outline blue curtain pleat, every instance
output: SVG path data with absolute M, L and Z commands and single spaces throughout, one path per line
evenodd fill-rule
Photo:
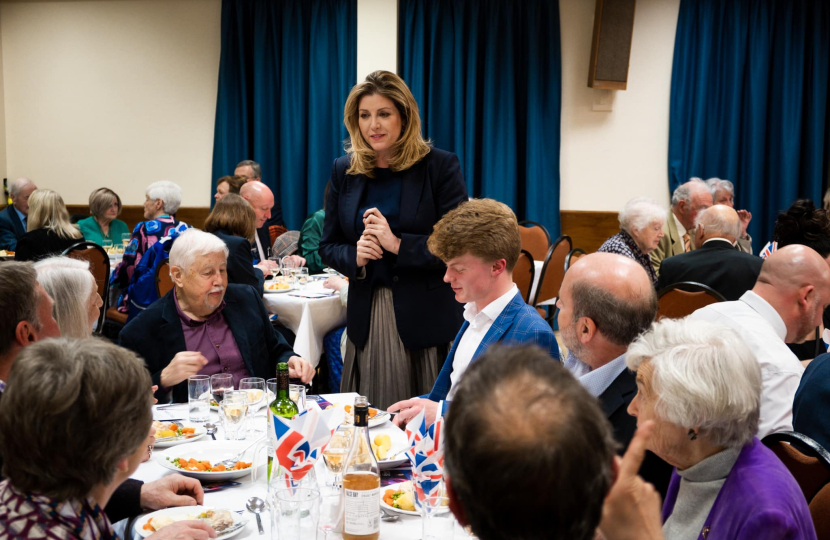
M 253 159 L 263 166 L 263 181 L 271 188 L 281 205 L 285 222 L 289 229 L 299 229 L 308 214 L 322 207 L 324 187 L 331 175 L 332 161 L 343 154 L 343 141 L 348 135 L 342 120 L 344 103 L 356 79 L 356 0 L 223 0 L 222 10 L 220 66 L 214 144 L 212 185 L 214 189 L 218 178 L 233 173 L 236 164 L 243 159 Z
M 558 1 L 534 0 L 399 0 L 399 73 L 408 84 L 420 108 L 424 133 L 437 147 L 458 154 L 469 192 L 474 196 L 494 198 L 509 205 L 519 218 L 542 222 L 554 236 L 559 234 L 561 63 Z
M 786 208 L 797 198 L 812 198 L 819 206 L 827 176 L 828 148 L 828 77 L 830 73 L 830 3 L 804 0 L 682 0 L 678 19 L 671 88 L 669 147 L 669 177 L 671 190 L 692 177 L 718 177 L 731 180 L 736 187 L 736 208 L 746 208 L 754 215 L 749 229 L 759 248 L 770 238 L 777 213 Z

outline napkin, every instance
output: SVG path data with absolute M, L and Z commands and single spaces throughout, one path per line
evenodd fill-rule
M 277 460 L 288 478 L 294 482 L 298 482 L 304 478 L 321 456 L 333 433 L 337 426 L 337 422 L 332 418 L 337 410 L 322 411 L 316 403 L 312 402 L 308 405 L 307 409 L 290 420 L 286 419 L 275 414 L 269 408 L 268 412 L 271 416 L 273 429 L 269 433 L 269 438 Z
M 444 460 L 442 431 L 444 418 L 440 417 L 430 426 L 426 426 L 425 413 L 423 410 L 406 425 L 406 433 L 410 448 L 405 452 L 412 465 L 413 473 L 413 486 L 416 495 L 415 499 L 416 505 L 420 506 L 424 500 L 435 498 L 441 495 L 441 487 L 443 476 L 443 464 Z

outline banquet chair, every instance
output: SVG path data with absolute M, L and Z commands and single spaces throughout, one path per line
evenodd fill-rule
M 71 258 L 89 262 L 91 272 L 95 279 L 98 291 L 103 301 L 95 331 L 99 336 L 103 330 L 104 321 L 106 316 L 109 291 L 110 259 L 106 251 L 96 243 L 83 241 L 75 244 L 66 249 L 62 254 Z
M 565 268 L 565 260 L 572 247 L 570 236 L 564 235 L 559 237 L 553 245 L 549 248 L 545 258 L 535 296 L 530 304 L 536 307 L 542 317 L 546 319 L 547 315 L 544 306 L 540 308 L 539 303 L 550 300 L 558 297 L 560 287 L 564 278 Z
M 573 248 L 567 255 L 565 259 L 565 263 L 564 272 L 566 273 L 568 270 L 578 259 L 587 254 L 585 251 L 579 248 Z
M 809 507 L 819 540 L 830 540 L 830 453 L 814 440 L 800 433 L 788 431 L 770 434 L 762 440 L 763 444 L 772 450 L 787 468 L 793 476 L 801 488 Z
M 682 318 L 705 306 L 726 300 L 722 295 L 707 285 L 694 282 L 679 282 L 669 285 L 658 292 L 658 311 L 656 319 L 668 318 L 673 319 Z
M 155 285 L 158 298 L 161 298 L 175 286 L 170 275 L 170 268 L 169 261 L 165 261 L 157 266 L 155 273 Z
M 543 260 L 551 245 L 551 241 L 549 233 L 543 225 L 532 221 L 520 221 L 519 227 L 521 238 L 521 248 L 529 253 L 534 260 Z
M 518 260 L 513 271 L 513 281 L 517 286 L 521 294 L 524 301 L 528 303 L 531 290 L 535 275 L 535 268 L 534 261 L 530 253 L 522 249 Z

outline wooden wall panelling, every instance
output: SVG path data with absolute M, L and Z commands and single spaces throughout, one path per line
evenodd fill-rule
M 574 247 L 578 247 L 589 253 L 595 252 L 610 237 L 619 232 L 618 212 L 586 211 L 572 211 L 560 211 L 560 217 L 562 234 L 570 236 Z
M 176 214 L 177 219 L 197 228 L 201 228 L 210 211 L 210 207 L 181 207 Z M 117 218 L 125 222 L 131 231 L 139 222 L 144 221 L 143 212 L 143 206 L 133 205 L 123 205 L 121 215 Z M 67 209 L 70 215 L 75 214 L 80 214 L 85 216 L 89 216 L 89 209 L 88 205 L 67 205 Z

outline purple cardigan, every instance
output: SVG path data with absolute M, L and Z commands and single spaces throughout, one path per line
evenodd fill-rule
M 698 538 L 708 540 L 816 540 L 816 534 L 804 495 L 793 477 L 775 454 L 756 438 L 743 448 L 735 464 L 726 479 L 707 518 Z M 663 508 L 663 522 L 672 514 L 678 493 L 681 478 L 674 470 Z

